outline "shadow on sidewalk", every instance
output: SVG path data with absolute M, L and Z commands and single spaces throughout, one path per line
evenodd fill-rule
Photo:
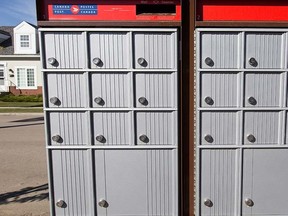
M 44 184 L 39 186 L 33 187 L 27 187 L 22 189 L 18 191 L 10 192 L 2 194 L 0 194 L 0 205 L 3 205 L 11 203 L 23 203 L 30 202 L 41 201 L 49 198 L 48 188 L 48 184 Z M 33 195 L 31 194 L 32 192 L 33 194 Z
M 0 129 L 5 128 L 9 128 L 22 127 L 33 126 L 38 125 L 42 125 L 45 123 L 34 123 L 32 124 L 26 124 L 16 125 L 4 126 L 0 126 Z
M 44 117 L 37 117 L 35 118 L 21 119 L 20 120 L 10 121 L 11 122 L 31 122 L 40 121 L 44 121 Z

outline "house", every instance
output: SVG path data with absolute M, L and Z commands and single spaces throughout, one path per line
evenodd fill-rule
M 38 31 L 37 27 L 27 22 L 24 21 L 15 27 L 11 26 L 0 26 L 0 93 L 7 92 L 17 95 L 21 94 L 26 95 L 33 95 L 42 94 L 42 82 L 41 67 L 39 50 L 38 35 Z

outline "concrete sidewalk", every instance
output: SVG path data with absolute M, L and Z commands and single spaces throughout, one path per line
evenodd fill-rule
M 47 176 L 46 157 L 44 137 L 44 127 L 43 114 L 18 114 L 1 114 L 0 117 L 0 216 L 48 216 L 49 212 Z

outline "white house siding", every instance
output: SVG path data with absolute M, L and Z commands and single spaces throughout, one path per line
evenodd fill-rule
M 42 74 L 40 68 L 41 70 L 40 56 L 30 56 L 28 57 L 27 55 L 23 56 L 18 55 L 15 55 L 11 56 L 0 56 L 0 61 L 6 63 L 6 75 L 5 80 L 8 85 L 9 85 L 11 93 L 15 93 L 15 89 L 16 90 L 16 94 L 40 94 L 42 91 Z M 18 86 L 17 79 L 17 68 L 23 68 L 21 67 L 26 68 L 28 67 L 35 68 L 35 88 L 22 88 Z

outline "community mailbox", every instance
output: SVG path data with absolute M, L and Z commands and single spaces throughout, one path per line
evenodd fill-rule
M 47 0 L 38 2 L 38 22 L 41 26 L 40 33 L 41 51 L 45 101 L 44 105 L 47 149 L 48 156 L 51 205 L 51 215 L 80 216 L 105 215 L 140 216 L 179 216 L 178 165 L 178 107 L 179 43 L 178 34 L 181 14 L 179 1 L 128 1 L 100 1 L 96 0 L 78 1 L 65 1 Z M 125 28 L 128 21 L 130 26 Z M 99 28 L 99 21 L 103 22 Z M 105 21 L 109 26 L 105 26 Z
M 215 216 L 236 216 L 269 215 L 288 216 L 287 198 L 288 190 L 287 184 L 288 180 L 287 117 L 287 58 L 288 54 L 287 45 L 288 28 L 267 28 L 267 26 L 276 24 L 283 25 L 288 19 L 288 5 L 286 1 L 250 1 L 204 0 L 197 1 L 196 22 L 196 43 L 197 109 L 197 186 L 196 215 Z

